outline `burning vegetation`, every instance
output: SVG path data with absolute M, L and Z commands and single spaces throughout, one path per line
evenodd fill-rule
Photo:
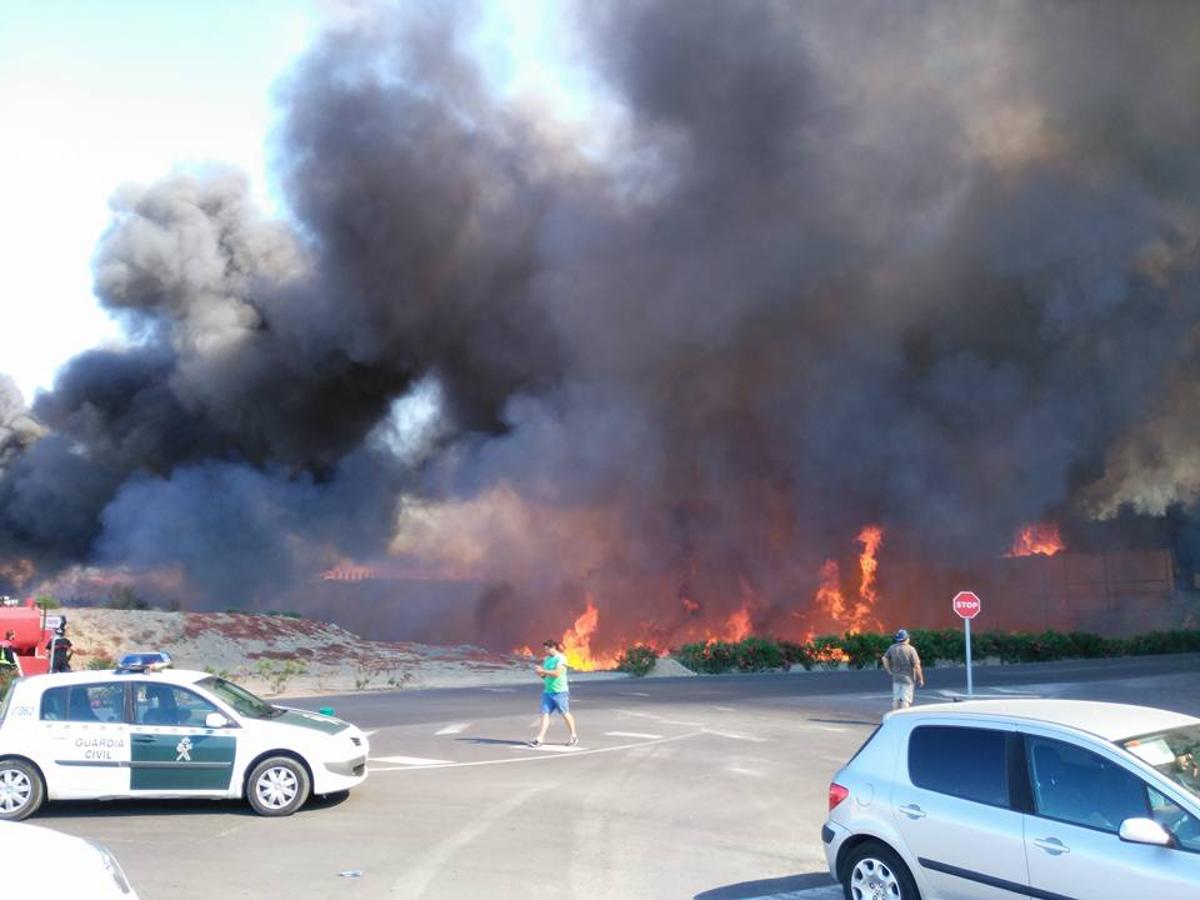
M 257 209 L 241 174 L 213 166 L 118 190 L 94 263 L 98 302 L 128 325 L 129 345 L 81 353 L 30 407 L 0 378 L 0 591 L 63 587 L 77 571 L 116 571 L 175 592 L 194 607 L 291 608 L 340 620 L 357 614 L 387 636 L 520 647 L 560 633 L 576 668 L 610 665 L 620 650 L 771 634 L 790 639 L 891 627 L 940 585 L 928 572 L 999 559 L 1038 575 L 1046 554 L 1073 538 L 1097 520 L 1170 519 L 1177 560 L 1200 559 L 1200 468 L 1192 444 L 1200 355 L 1197 74 L 1200 6 L 1116 4 L 811 4 L 628 0 L 578 4 L 572 19 L 584 118 L 571 120 L 542 98 L 507 93 L 487 80 L 469 3 L 381 5 L 333 24 L 281 83 L 276 182 L 290 215 L 276 222 Z M 1055 605 L 1042 578 L 1015 600 L 1045 618 Z M 1062 580 L 1092 577 L 1059 565 Z

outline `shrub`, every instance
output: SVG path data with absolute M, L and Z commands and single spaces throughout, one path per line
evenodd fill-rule
M 709 674 L 720 674 L 728 672 L 736 666 L 735 644 L 720 641 L 704 642 L 683 645 L 676 654 L 676 658 L 684 665 L 694 671 Z
M 100 655 L 89 660 L 87 666 L 87 670 L 105 670 L 114 669 L 116 664 L 110 657 L 104 655 Z
M 635 645 L 625 650 L 618 659 L 617 670 L 628 673 L 638 677 L 644 676 L 654 669 L 657 659 L 657 652 L 651 648 L 643 645 Z
M 811 647 L 807 644 L 781 640 L 779 646 L 784 658 L 786 665 L 791 666 L 799 664 L 806 670 L 811 670 L 814 660 Z
M 293 677 L 307 674 L 308 668 L 305 663 L 294 659 L 276 660 L 265 658 L 258 660 L 255 669 L 255 674 L 268 683 L 271 694 L 278 694 L 283 692 Z
M 880 659 L 891 643 L 891 639 L 886 635 L 871 633 L 846 633 L 841 640 L 841 647 L 848 657 L 848 664 L 855 669 L 870 668 L 876 668 L 880 666 Z
M 842 647 L 842 639 L 836 635 L 823 635 L 815 637 L 810 643 L 811 650 L 815 665 L 825 669 L 835 669 L 839 667 L 844 658 L 844 651 Z
M 63 606 L 60 601 L 52 595 L 46 594 L 40 594 L 35 599 L 35 603 L 38 608 L 45 610 L 59 609 Z
M 785 665 L 785 657 L 779 645 L 773 640 L 765 638 L 751 636 L 746 638 L 738 644 L 733 645 L 737 668 L 741 671 L 748 671 L 755 672 L 781 668 Z

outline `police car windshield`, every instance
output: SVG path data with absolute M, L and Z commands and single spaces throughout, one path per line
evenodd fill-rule
M 261 719 L 273 718 L 282 714 L 283 710 L 273 706 L 242 687 L 219 677 L 211 676 L 196 683 L 223 700 L 244 716 Z

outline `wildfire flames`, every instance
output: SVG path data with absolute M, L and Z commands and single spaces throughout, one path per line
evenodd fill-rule
M 822 627 L 832 631 L 856 633 L 865 629 L 883 627 L 873 614 L 880 597 L 877 586 L 878 555 L 884 536 L 883 528 L 872 525 L 863 528 L 856 539 L 862 545 L 858 560 L 860 578 L 857 594 L 851 601 L 844 595 L 840 581 L 840 568 L 837 559 L 827 560 L 820 569 L 820 582 L 814 598 L 813 609 Z M 600 621 L 600 611 L 592 597 L 588 596 L 584 610 L 564 632 L 561 639 L 568 664 L 573 669 L 583 671 L 613 668 L 618 664 L 619 653 L 596 651 L 592 646 Z M 672 637 L 679 642 L 698 641 L 713 643 L 719 641 L 740 642 L 754 633 L 754 611 L 757 605 L 755 591 L 743 582 L 739 606 L 724 619 L 721 628 L 706 627 L 700 635 L 695 630 L 701 623 L 690 623 L 680 628 Z M 662 656 L 670 650 L 659 630 L 647 624 L 634 638 L 615 642 L 620 647 L 636 644 L 649 647 Z M 689 617 L 700 613 L 703 607 L 686 592 L 680 594 L 680 605 Z M 845 657 L 840 650 L 832 650 L 827 658 L 833 660 Z M 520 647 L 513 652 L 523 655 L 532 655 L 529 647 Z M 809 627 L 803 634 L 803 640 L 811 640 L 815 632 Z
M 1066 548 L 1061 536 L 1059 528 L 1055 523 L 1036 523 L 1024 527 L 1018 533 L 1010 552 L 1006 555 L 1010 557 L 1023 557 L 1037 554 L 1039 555 L 1052 556 Z

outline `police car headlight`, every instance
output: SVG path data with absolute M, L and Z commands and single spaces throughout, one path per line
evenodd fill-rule
M 118 861 L 106 848 L 101 845 L 88 841 L 91 846 L 97 851 L 106 870 L 122 894 L 129 894 L 133 891 Z

